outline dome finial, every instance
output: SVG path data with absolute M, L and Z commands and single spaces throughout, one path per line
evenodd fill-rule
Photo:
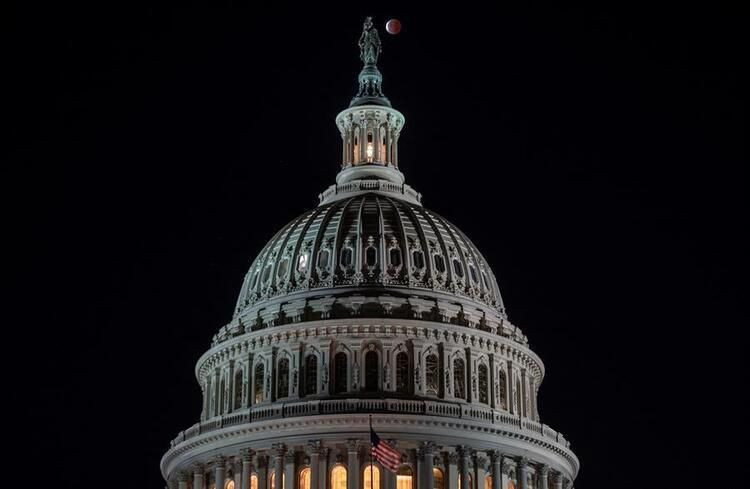
M 381 105 L 389 107 L 391 106 L 390 102 L 384 95 L 381 88 L 382 80 L 382 75 L 377 67 L 377 60 L 382 50 L 380 38 L 377 29 L 373 26 L 372 17 L 368 16 L 364 20 L 363 30 L 358 42 L 360 50 L 360 58 L 364 65 L 358 77 L 359 83 L 359 89 L 357 94 L 350 103 L 350 107 L 361 105 Z

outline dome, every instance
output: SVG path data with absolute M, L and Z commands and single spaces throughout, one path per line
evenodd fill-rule
M 286 225 L 270 240 L 253 262 L 246 276 L 237 304 L 236 315 L 246 324 L 260 327 L 293 320 L 290 316 L 303 316 L 305 309 L 328 301 L 333 316 L 340 314 L 421 316 L 440 309 L 453 308 L 469 321 L 485 327 L 498 324 L 505 317 L 502 299 L 493 273 L 482 254 L 457 227 L 444 218 L 418 204 L 383 193 L 365 192 L 319 206 L 303 214 Z

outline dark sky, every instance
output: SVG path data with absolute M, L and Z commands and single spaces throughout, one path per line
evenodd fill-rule
M 380 64 L 387 96 L 408 119 L 400 143 L 401 169 L 429 207 L 458 225 L 479 247 L 496 272 L 511 320 L 521 326 L 548 368 L 539 399 L 542 421 L 565 433 L 583 464 L 576 488 L 686 488 L 711 486 L 722 473 L 741 474 L 744 467 L 717 461 L 741 442 L 747 406 L 731 393 L 747 386 L 746 359 L 736 353 L 748 320 L 739 302 L 747 296 L 740 271 L 747 251 L 746 105 L 747 19 L 737 12 L 677 7 L 509 9 L 484 10 L 461 2 L 448 8 L 407 9 L 402 5 L 323 10 L 192 2 L 188 6 L 132 1 L 18 6 L 4 20 L 5 137 L 2 176 L 10 292 L 18 312 L 4 328 L 10 335 L 6 374 L 22 387 L 12 387 L 6 426 L 21 426 L 26 415 L 35 425 L 14 450 L 57 489 L 98 487 L 163 488 L 158 463 L 172 437 L 198 420 L 201 400 L 192 369 L 216 330 L 229 320 L 244 274 L 261 247 L 282 225 L 317 203 L 317 194 L 333 182 L 339 163 L 340 139 L 333 120 L 354 95 L 359 64 L 356 42 L 364 14 L 374 15 L 378 26 L 393 15 L 405 24 L 399 37 L 386 36 Z

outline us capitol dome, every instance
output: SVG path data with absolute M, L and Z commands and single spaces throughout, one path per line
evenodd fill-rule
M 483 255 L 456 225 L 421 205 L 421 195 L 407 184 L 399 168 L 398 141 L 406 119 L 382 93 L 382 76 L 376 64 L 381 49 L 378 34 L 368 17 L 359 42 L 362 64 L 358 94 L 335 119 L 342 138 L 342 164 L 335 183 L 319 195 L 320 204 L 282 227 L 257 255 L 244 279 L 232 320 L 217 332 L 208 351 L 199 358 L 194 372 L 204 395 L 199 422 L 179 433 L 162 459 L 161 471 L 170 489 L 569 489 L 580 467 L 563 434 L 540 422 L 536 399 L 545 372 L 542 361 L 529 347 L 525 334 L 508 319 L 496 278 Z M 370 429 L 399 453 L 400 461 L 390 468 L 371 458 Z

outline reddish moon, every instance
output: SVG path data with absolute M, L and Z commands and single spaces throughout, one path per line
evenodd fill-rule
M 401 22 L 397 19 L 390 19 L 386 24 L 386 31 L 390 34 L 394 35 L 398 34 L 401 30 Z

